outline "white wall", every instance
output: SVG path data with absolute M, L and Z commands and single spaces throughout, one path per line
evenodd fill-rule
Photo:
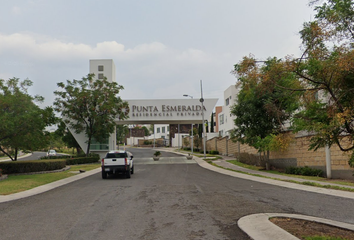
M 231 85 L 231 86 L 227 88 L 224 92 L 224 105 L 222 108 L 222 112 L 218 114 L 218 118 L 219 122 L 218 121 L 219 127 L 219 132 L 222 137 L 227 136 L 229 135 L 229 131 L 233 129 L 234 128 L 234 124 L 235 116 L 231 116 L 231 109 L 237 100 L 237 96 L 239 92 L 239 88 L 238 90 L 235 85 Z
M 172 147 L 180 148 L 182 147 L 183 137 L 185 136 L 189 136 L 189 134 L 183 133 L 177 134 L 179 133 L 175 133 L 175 137 L 173 138 L 172 139 Z

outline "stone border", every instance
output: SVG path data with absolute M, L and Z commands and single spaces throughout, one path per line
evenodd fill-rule
M 8 177 L 8 175 L 2 174 L 2 176 L 0 176 L 0 181 L 3 180 L 7 179 Z

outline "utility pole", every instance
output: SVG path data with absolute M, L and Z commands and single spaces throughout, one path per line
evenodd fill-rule
M 202 84 L 202 80 L 200 80 L 201 90 L 201 96 L 200 100 L 202 109 L 202 119 L 203 133 L 203 137 L 204 153 L 204 160 L 206 157 L 206 133 L 204 123 L 204 108 L 203 101 L 204 103 L 203 95 Z

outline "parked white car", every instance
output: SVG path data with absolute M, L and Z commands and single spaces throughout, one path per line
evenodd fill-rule
M 56 154 L 57 154 L 55 150 L 50 150 L 47 152 L 47 156 L 56 156 Z

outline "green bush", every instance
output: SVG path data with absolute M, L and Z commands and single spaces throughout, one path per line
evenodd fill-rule
M 212 150 L 211 149 L 210 154 L 214 155 L 218 155 L 219 153 L 220 152 L 216 150 Z
M 314 169 L 310 168 L 307 166 L 303 167 L 289 167 L 285 169 L 285 173 L 290 174 L 306 176 L 323 176 L 324 174 L 324 172 L 322 170 L 318 169 Z
M 72 158 L 66 159 L 66 165 L 73 165 L 82 164 L 93 163 L 97 163 L 99 161 L 99 157 L 80 157 L 76 158 Z
M 80 157 L 71 158 L 71 156 L 53 156 L 49 158 L 52 158 L 53 157 L 58 159 L 48 159 L 48 158 L 39 160 L 27 161 L 16 161 L 0 162 L 0 168 L 4 174 L 25 173 L 36 172 L 51 171 L 65 168 L 67 164 L 68 165 L 72 165 L 92 163 L 97 163 L 100 159 L 98 154 L 90 154 L 89 157 L 84 156 Z
M 40 157 L 41 161 L 43 159 L 66 159 L 70 157 L 69 155 L 59 155 L 55 156 L 46 156 Z
M 144 143 L 144 145 L 150 145 L 154 143 L 151 141 L 145 140 Z
M 45 160 L 23 161 L 0 162 L 0 167 L 3 171 L 4 174 L 23 173 L 37 172 L 46 171 L 58 170 L 59 169 L 65 168 L 66 164 L 66 162 L 63 158 L 62 160 L 58 159 L 59 160 Z

